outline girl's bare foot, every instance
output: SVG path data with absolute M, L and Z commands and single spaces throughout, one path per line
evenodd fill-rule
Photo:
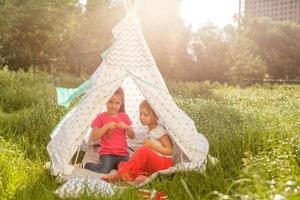
M 145 180 L 149 177 L 144 175 L 140 175 L 136 177 L 134 181 L 134 183 L 139 184 L 145 181 Z
M 117 172 L 111 175 L 105 175 L 101 177 L 101 179 L 107 182 L 112 183 L 116 182 L 116 181 L 120 180 Z

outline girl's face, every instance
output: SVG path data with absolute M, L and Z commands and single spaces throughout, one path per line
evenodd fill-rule
M 141 107 L 140 112 L 139 118 L 142 124 L 142 125 L 150 127 L 156 125 L 156 120 L 157 122 L 156 118 L 151 111 L 150 111 L 145 108 L 142 108 Z
M 115 115 L 119 112 L 122 102 L 121 96 L 119 95 L 113 95 L 107 103 L 106 102 L 107 112 L 111 115 Z

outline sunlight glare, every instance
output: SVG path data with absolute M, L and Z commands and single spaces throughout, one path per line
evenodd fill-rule
M 79 0 L 80 4 L 85 5 L 87 4 L 87 0 Z
M 224 26 L 228 24 L 233 22 L 233 15 L 237 13 L 238 13 L 238 0 L 184 0 L 182 1 L 181 10 L 181 15 L 186 22 L 196 28 L 196 27 L 200 26 L 209 22 L 213 23 L 219 26 Z

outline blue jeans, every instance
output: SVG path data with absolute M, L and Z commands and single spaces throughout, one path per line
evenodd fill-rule
M 100 173 L 108 173 L 113 169 L 117 169 L 119 163 L 124 161 L 128 161 L 129 160 L 129 156 L 110 155 L 109 155 L 101 155 L 100 158 L 100 163 L 86 163 L 84 167 L 85 168 L 92 171 Z

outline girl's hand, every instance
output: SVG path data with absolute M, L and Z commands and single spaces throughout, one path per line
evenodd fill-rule
M 132 127 L 127 125 L 125 122 L 122 121 L 118 123 L 117 126 L 118 128 L 125 129 L 126 131 L 126 133 L 130 139 L 134 139 L 135 137 L 135 133 Z
M 119 122 L 116 126 L 119 128 L 127 130 L 129 127 L 125 122 L 121 121 L 122 122 Z
M 106 126 L 106 129 L 111 130 L 112 130 L 117 127 L 117 123 L 115 122 L 112 122 L 108 123 L 104 126 Z
M 113 131 L 113 129 L 117 127 L 117 123 L 113 122 L 109 122 L 111 123 L 106 124 L 107 131 L 106 134 L 109 139 L 112 135 Z
M 154 145 L 155 145 L 151 140 L 150 138 L 146 138 L 143 143 L 143 145 L 151 149 L 153 149 Z

